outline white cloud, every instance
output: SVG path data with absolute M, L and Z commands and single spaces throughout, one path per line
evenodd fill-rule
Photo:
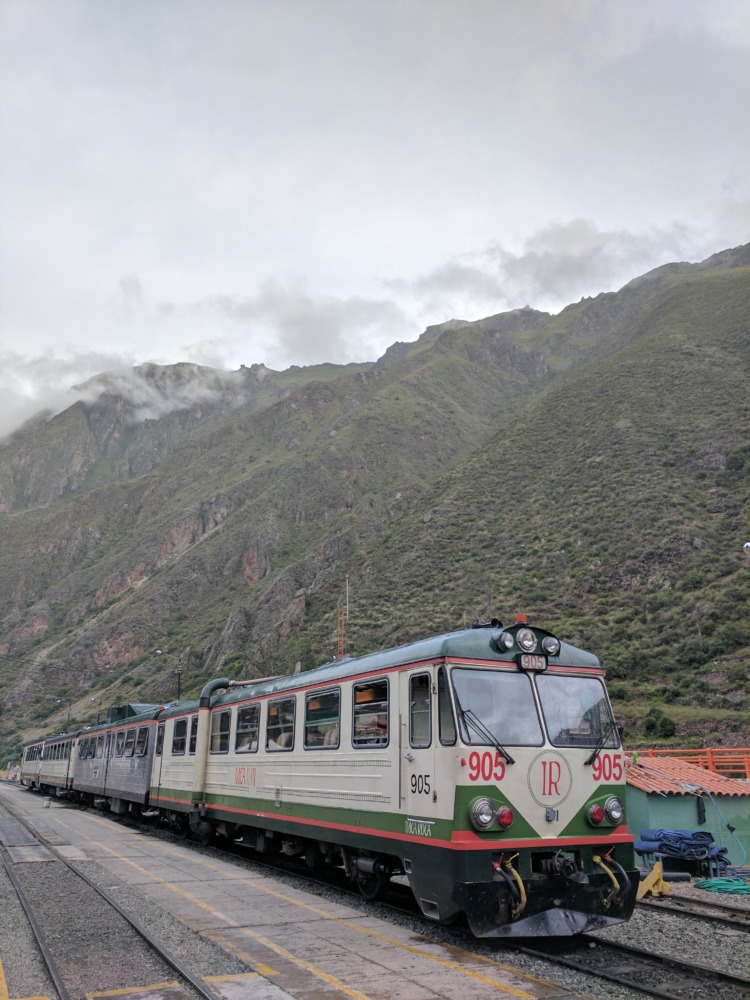
M 473 320 L 489 314 L 529 305 L 542 310 L 556 312 L 582 297 L 618 289 L 634 277 L 663 264 L 676 260 L 700 260 L 723 247 L 686 225 L 643 231 L 603 231 L 590 219 L 573 219 L 565 222 L 553 221 L 514 245 L 495 244 L 483 251 L 465 255 L 411 280 L 396 279 L 388 283 L 394 294 L 411 298 L 430 314 Z
M 67 361 L 99 353 L 142 361 L 192 360 L 217 367 L 264 362 L 270 366 L 374 358 L 393 341 L 413 338 L 427 322 L 486 314 L 525 304 L 547 309 L 624 283 L 642 271 L 672 259 L 694 260 L 748 239 L 750 40 L 746 0 L 632 0 L 620 4 L 598 0 L 457 3 L 450 0 L 331 0 L 327 3 L 253 0 L 129 0 L 128 4 L 80 0 L 5 0 L 0 9 L 0 335 L 3 349 L 27 360 L 25 388 L 13 390 L 21 411 L 34 394 L 30 380 L 36 358 L 52 359 L 65 382 Z M 50 393 L 58 379 L 39 376 Z

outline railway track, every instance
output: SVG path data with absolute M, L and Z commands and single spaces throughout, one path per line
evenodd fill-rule
M 640 900 L 637 905 L 651 911 L 682 915 L 689 917 L 713 920 L 727 925 L 733 929 L 743 931 L 750 931 L 750 911 L 740 909 L 711 900 L 704 900 L 670 895 L 669 899 L 658 899 Z
M 4 804 L 0 808 L 0 855 L 4 868 L 28 920 L 41 956 L 59 1000 L 73 1000 L 103 989 L 121 991 L 157 984 L 169 984 L 172 996 L 217 1000 L 199 977 L 187 968 L 113 899 L 93 882 L 59 849 Z
M 525 954 L 547 959 L 558 965 L 586 973 L 652 997 L 664 998 L 668 1000 L 704 1000 L 746 1000 L 750 995 L 750 979 L 712 969 L 697 963 L 690 963 L 639 948 L 612 943 L 588 933 L 572 939 L 550 939 L 533 947 L 523 947 L 519 949 Z

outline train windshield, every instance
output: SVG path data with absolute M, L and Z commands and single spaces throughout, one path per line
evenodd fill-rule
M 603 684 L 598 678 L 542 674 L 537 677 L 537 686 L 550 740 L 553 745 L 561 747 L 590 747 L 619 748 L 619 735 L 607 701 Z
M 491 745 L 492 740 L 499 745 L 533 746 L 543 745 L 544 740 L 529 676 L 523 673 L 491 670 L 454 668 L 451 674 L 457 699 L 457 704 L 462 739 L 466 744 Z

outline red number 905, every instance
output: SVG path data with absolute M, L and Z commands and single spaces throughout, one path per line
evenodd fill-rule
M 593 763 L 592 768 L 592 775 L 595 781 L 621 781 L 623 773 L 622 756 L 619 754 L 600 754 Z
M 470 781 L 477 781 L 480 777 L 484 782 L 501 781 L 505 775 L 505 763 L 500 753 L 488 751 L 481 753 L 477 751 L 472 751 L 468 759 Z

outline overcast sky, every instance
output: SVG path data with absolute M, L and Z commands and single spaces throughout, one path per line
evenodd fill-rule
M 0 434 L 74 382 L 119 365 L 187 360 L 222 368 L 375 360 L 394 341 L 415 339 L 426 325 L 453 318 L 474 319 L 527 304 L 554 312 L 585 295 L 615 289 L 654 266 L 674 260 L 697 260 L 750 239 L 750 4 L 745 0 L 54 0 L 0 0 Z

